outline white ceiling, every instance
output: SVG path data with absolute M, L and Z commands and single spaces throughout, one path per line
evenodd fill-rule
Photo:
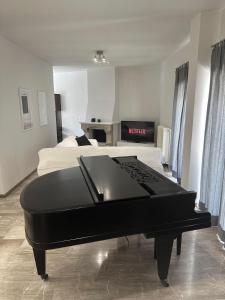
M 103 50 L 113 65 L 134 65 L 156 63 L 162 60 L 177 48 L 189 35 L 190 20 L 201 11 L 207 10 L 218 9 L 225 6 L 225 0 L 15 0 L 0 0 L 0 33 L 25 48 L 54 65 L 62 66 L 89 67 L 93 65 L 92 60 L 95 50 Z

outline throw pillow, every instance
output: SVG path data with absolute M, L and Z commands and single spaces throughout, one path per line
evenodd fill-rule
M 84 135 L 80 137 L 76 137 L 76 140 L 78 144 L 78 146 L 82 146 L 91 145 L 91 144 L 85 135 Z

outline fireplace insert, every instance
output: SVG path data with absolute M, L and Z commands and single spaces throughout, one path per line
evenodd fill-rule
M 106 143 L 106 134 L 104 130 L 102 129 L 93 129 L 92 134 L 93 138 L 97 140 L 98 142 L 102 143 Z

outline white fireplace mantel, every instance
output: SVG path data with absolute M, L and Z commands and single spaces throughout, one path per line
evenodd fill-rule
M 81 122 L 81 126 L 82 124 L 89 125 L 112 125 L 121 123 L 118 121 L 114 121 L 116 122 Z
M 92 133 L 93 129 L 101 129 L 105 131 L 106 135 L 106 145 L 116 145 L 116 144 L 118 137 L 119 126 L 120 122 L 118 121 L 114 121 L 116 122 L 83 122 L 81 123 L 81 127 L 85 132 L 88 136 L 90 138 L 92 138 Z

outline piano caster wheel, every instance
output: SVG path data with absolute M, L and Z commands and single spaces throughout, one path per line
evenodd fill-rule
M 48 278 L 48 274 L 42 274 L 41 277 L 43 281 L 47 280 Z
M 166 280 L 161 280 L 161 284 L 165 287 L 169 287 L 169 284 L 167 280 L 165 279 Z

